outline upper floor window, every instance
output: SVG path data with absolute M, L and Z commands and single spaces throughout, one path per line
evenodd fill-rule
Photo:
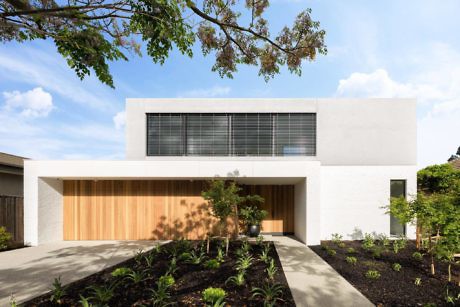
M 312 113 L 195 113 L 180 114 L 176 113 L 148 113 L 147 118 L 147 156 L 154 156 L 291 156 L 314 156 L 316 152 L 316 114 Z

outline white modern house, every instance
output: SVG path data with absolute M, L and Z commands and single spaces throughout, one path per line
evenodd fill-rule
M 33 245 L 62 240 L 134 240 L 138 239 L 201 238 L 212 228 L 213 222 L 209 216 L 201 192 L 209 179 L 216 177 L 233 179 L 241 183 L 245 193 L 256 193 L 265 198 L 264 208 L 270 213 L 262 226 L 262 232 L 277 234 L 292 234 L 308 245 L 318 244 L 323 239 L 330 239 L 331 234 L 338 233 L 349 239 L 359 239 L 365 233 L 414 236 L 415 231 L 411 225 L 402 225 L 384 212 L 383 206 L 388 205 L 391 196 L 410 196 L 416 194 L 416 101 L 411 99 L 126 99 L 126 161 L 25 161 L 24 193 L 25 197 L 24 241 Z

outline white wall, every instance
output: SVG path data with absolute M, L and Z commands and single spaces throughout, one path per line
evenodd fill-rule
M 294 234 L 301 242 L 306 243 L 307 237 L 306 238 L 307 230 L 306 225 L 307 215 L 306 208 L 305 204 L 307 203 L 306 195 L 307 189 L 307 181 L 304 179 L 295 185 L 295 191 L 294 214 Z
M 38 181 L 38 227 L 39 231 L 38 236 L 38 244 L 40 244 L 62 240 L 63 236 L 63 182 L 62 180 L 47 178 L 40 178 Z
M 185 99 L 126 99 L 126 158 L 130 160 L 161 160 L 163 157 L 146 157 L 146 113 L 199 113 L 214 112 L 219 113 L 296 112 L 317 113 L 317 155 L 313 157 L 280 157 L 285 160 L 294 159 L 313 160 L 320 161 L 322 165 L 416 165 L 416 103 L 415 99 Z M 249 159 L 247 157 L 223 157 L 227 160 Z M 266 160 L 272 157 L 252 157 L 252 159 Z M 210 159 L 222 160 L 222 157 L 204 157 Z M 187 158 L 177 157 L 182 160 Z
M 342 234 L 347 239 L 360 239 L 364 233 L 383 233 L 389 236 L 390 228 L 390 218 L 382 208 L 390 203 L 390 179 L 403 179 L 407 180 L 406 186 L 408 195 L 414 195 L 416 191 L 416 166 L 326 166 L 321 168 L 321 239 L 331 239 L 331 234 L 336 233 Z M 415 227 L 408 227 L 407 231 L 408 237 L 414 238 L 415 234 Z

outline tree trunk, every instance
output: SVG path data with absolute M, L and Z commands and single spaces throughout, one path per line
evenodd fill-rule
M 422 231 L 421 227 L 417 222 L 416 229 L 416 247 L 419 251 L 421 247 L 421 231 Z

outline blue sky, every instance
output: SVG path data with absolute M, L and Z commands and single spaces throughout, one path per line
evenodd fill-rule
M 458 33 L 460 21 L 457 15 L 460 10 L 460 1 L 382 1 L 272 0 L 267 15 L 273 34 L 285 24 L 290 25 L 298 12 L 308 7 L 312 8 L 313 19 L 320 21 L 327 34 L 328 55 L 319 57 L 315 62 L 304 62 L 302 77 L 292 75 L 285 70 L 267 83 L 257 75 L 257 67 L 241 67 L 233 79 L 223 79 L 211 71 L 213 57 L 202 57 L 198 45 L 193 60 L 174 52 L 164 66 L 156 65 L 147 57 L 131 57 L 130 61 L 113 63 L 111 67 L 115 82 L 115 91 L 100 83 L 93 76 L 81 82 L 69 68 L 50 42 L 42 41 L 21 44 L 9 43 L 0 45 L 0 151 L 38 159 L 124 159 L 124 136 L 123 115 L 125 97 L 389 97 L 416 97 L 418 101 L 418 162 L 420 166 L 444 162 L 460 145 L 460 39 Z

